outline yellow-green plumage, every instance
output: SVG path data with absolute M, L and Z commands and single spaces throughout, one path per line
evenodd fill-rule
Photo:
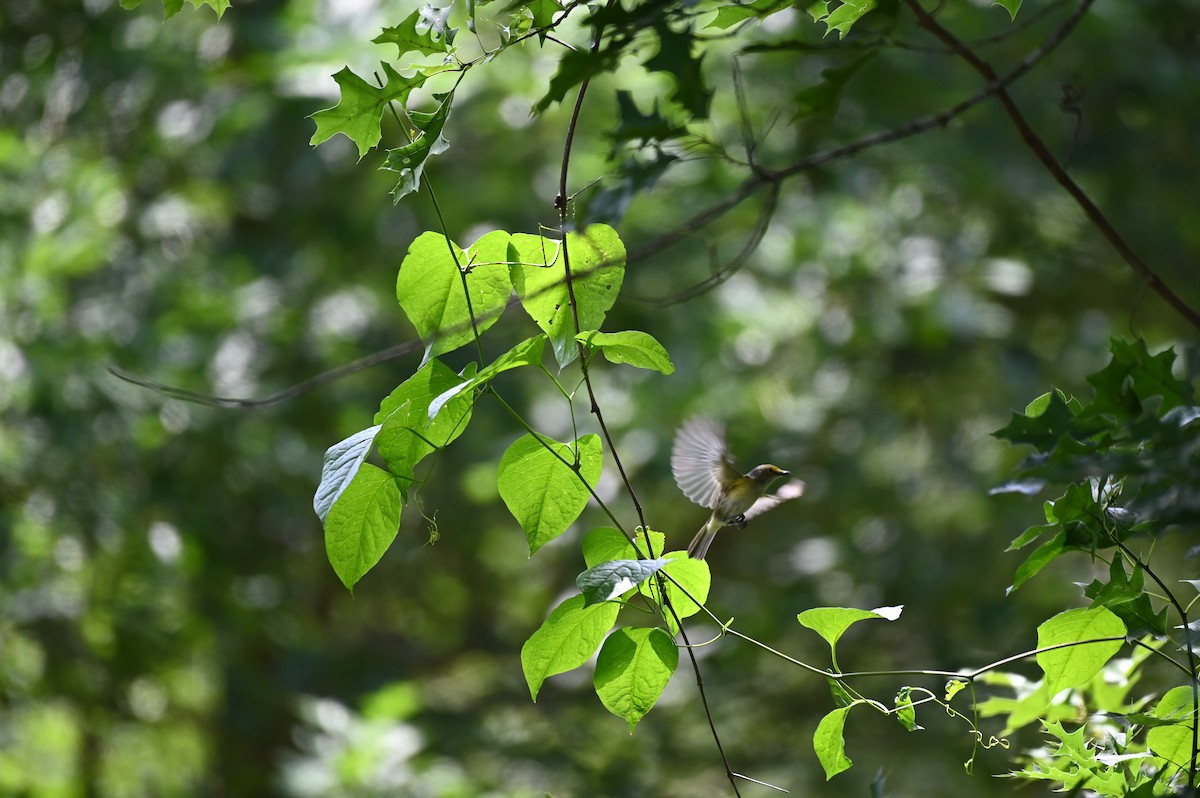
M 713 511 L 709 519 L 692 540 L 688 548 L 689 557 L 704 559 L 717 531 L 728 525 L 744 526 L 747 521 L 785 501 L 802 496 L 804 483 L 798 480 L 789 481 L 774 494 L 766 494 L 767 489 L 779 478 L 789 476 L 789 472 L 769 464 L 759 465 L 743 476 L 734 466 L 726 445 L 722 428 L 710 419 L 697 417 L 688 420 L 676 433 L 671 456 L 672 471 L 678 486 L 687 498 Z

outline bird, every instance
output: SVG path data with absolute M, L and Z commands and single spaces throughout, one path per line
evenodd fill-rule
M 786 501 L 801 497 L 806 483 L 797 479 L 790 480 L 773 494 L 765 493 L 776 480 L 791 476 L 789 472 L 771 464 L 760 464 L 743 475 L 735 467 L 726 445 L 723 427 L 710 419 L 698 416 L 689 419 L 676 431 L 671 454 L 671 467 L 676 484 L 688 499 L 713 512 L 689 544 L 688 555 L 703 561 L 718 531 L 729 524 L 743 529 L 747 521 Z

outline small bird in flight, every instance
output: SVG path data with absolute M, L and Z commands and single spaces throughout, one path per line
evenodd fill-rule
M 800 497 L 804 493 L 805 483 L 800 480 L 789 480 L 775 494 L 766 494 L 767 489 L 778 479 L 791 475 L 772 464 L 760 464 L 744 475 L 735 468 L 726 444 L 722 427 L 711 419 L 694 417 L 685 422 L 675 435 L 671 457 L 672 472 L 677 484 L 686 497 L 698 504 L 713 511 L 709 519 L 692 540 L 688 548 L 689 557 L 703 560 L 717 532 L 729 524 L 743 529 L 747 521 L 786 501 Z

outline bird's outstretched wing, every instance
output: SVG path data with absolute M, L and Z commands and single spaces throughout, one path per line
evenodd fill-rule
M 804 494 L 805 484 L 802 480 L 791 480 L 779 488 L 775 493 L 766 495 L 758 499 L 744 514 L 745 520 L 749 520 L 770 510 L 783 502 L 798 498 Z
M 733 465 L 726 446 L 722 427 L 712 420 L 701 417 L 692 417 L 677 432 L 673 444 L 671 458 L 672 473 L 678 486 L 687 498 L 702 506 L 710 509 L 715 507 L 723 485 L 727 485 L 741 476 Z

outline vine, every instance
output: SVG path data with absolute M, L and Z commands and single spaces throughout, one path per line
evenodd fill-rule
M 1109 573 L 1084 587 L 1089 606 L 1064 610 L 1038 626 L 1036 647 L 969 670 L 843 671 L 837 643 L 851 626 L 865 620 L 898 621 L 902 608 L 809 608 L 796 621 L 829 643 L 829 668 L 804 662 L 747 635 L 709 609 L 709 565 L 668 547 L 667 538 L 649 519 L 604 416 L 594 383 L 600 359 L 669 376 L 676 370 L 666 349 L 646 331 L 602 329 L 621 291 L 627 263 L 673 247 L 765 189 L 760 217 L 741 251 L 700 283 L 648 301 L 671 305 L 719 285 L 744 265 L 772 220 L 782 185 L 792 177 L 879 146 L 941 127 L 986 100 L 999 103 L 1027 146 L 1117 253 L 1180 316 L 1200 328 L 1200 315 L 1145 263 L 1039 138 L 1007 89 L 1070 35 L 1094 1 L 1082 0 L 1040 45 L 1003 76 L 916 0 L 902 2 L 917 24 L 981 75 L 986 86 L 944 110 L 773 169 L 761 163 L 747 114 L 742 121 L 746 158 L 731 160 L 751 173 L 728 197 L 631 252 L 610 224 L 574 225 L 577 195 L 570 192 L 571 154 L 591 82 L 652 41 L 659 47 L 643 68 L 669 76 L 668 102 L 693 124 L 707 118 L 713 94 L 700 67 L 707 38 L 695 32 L 701 18 L 728 37 L 786 8 L 774 0 L 747 3 L 595 5 L 538 0 L 515 4 L 488 21 L 499 32 L 495 47 L 483 43 L 479 3 L 465 9 L 481 53 L 460 61 L 449 8 L 423 7 L 372 41 L 397 45 L 397 63 L 413 53 L 439 62 L 402 69 L 384 62 L 375 86 L 346 68 L 333 76 L 342 91 L 339 104 L 314 114 L 314 147 L 340 133 L 354 141 L 361 159 L 381 145 L 384 109 L 393 112 L 408 141 L 386 151 L 381 168 L 396 173 L 395 201 L 424 189 L 441 227 L 413 239 L 398 271 L 397 300 L 425 347 L 423 365 L 381 401 L 371 425 L 329 448 L 314 501 L 332 568 L 349 591 L 378 563 L 396 538 L 402 507 L 412 499 L 422 462 L 463 435 L 482 402 L 493 399 L 522 432 L 498 460 L 499 496 L 524 532 L 530 555 L 564 533 L 594 501 L 613 525 L 590 530 L 582 541 L 578 593 L 559 603 L 522 646 L 519 659 L 534 702 L 547 679 L 595 660 L 593 681 L 599 701 L 634 730 L 660 697 L 686 651 L 716 749 L 735 796 L 742 782 L 783 789 L 734 770 L 720 735 L 694 650 L 731 636 L 827 681 L 834 706 L 814 730 L 813 749 L 828 779 L 851 767 L 843 734 L 851 709 L 868 708 L 916 733 L 921 708 L 934 707 L 966 726 L 974 747 L 1008 746 L 1011 733 L 1036 721 L 1057 748 L 1022 755 L 1010 776 L 1103 795 L 1182 793 L 1197 788 L 1198 686 L 1191 599 L 1159 577 L 1139 545 L 1196 522 L 1195 466 L 1200 437 L 1193 375 L 1176 376 L 1173 351 L 1151 354 L 1143 342 L 1113 341 L 1110 364 L 1087 378 L 1095 393 L 1085 402 L 1054 390 L 1037 398 L 996 435 L 1012 444 L 1034 447 L 1017 480 L 997 490 L 1033 494 L 1055 485 L 1064 492 L 1044 505 L 1045 521 L 1015 538 L 1010 551 L 1041 542 L 1015 571 L 1011 590 L 1017 590 L 1061 556 L 1080 553 L 1106 565 Z M 559 219 L 553 234 L 494 230 L 463 246 L 452 240 L 425 169 L 449 145 L 445 133 L 457 92 L 470 71 L 534 41 L 562 50 L 537 113 L 573 95 L 553 204 Z M 565 442 L 549 438 L 502 397 L 503 374 L 531 368 L 550 382 L 569 410 L 573 434 Z M 615 138 L 651 152 L 651 171 L 670 168 L 669 145 L 715 146 L 658 113 L 643 115 L 628 96 L 617 95 L 623 116 Z M 348 373 L 412 351 L 416 344 L 403 344 L 261 401 L 206 397 L 131 378 L 181 398 L 239 407 L 282 401 Z M 870 0 L 820 0 L 802 9 L 842 39 L 869 13 L 885 14 Z M 489 361 L 484 337 L 518 305 L 538 331 Z M 596 492 L 607 455 L 616 467 L 637 523 L 626 523 Z M 857 63 L 826 73 L 812 106 L 827 109 L 866 57 L 892 40 L 883 35 Z M 1153 699 L 1133 699 L 1130 693 L 1151 663 L 1182 674 L 1182 681 Z M 939 686 L 901 683 L 888 701 L 855 687 L 865 679 L 937 678 Z M 692 644 L 684 622 L 700 614 L 719 625 L 718 637 Z M 433 110 L 417 110 L 413 98 L 427 83 L 452 78 L 447 91 L 429 94 Z M 584 433 L 574 411 L 581 387 L 599 433 Z M 457 372 L 440 358 L 473 347 L 477 359 Z M 1030 658 L 1041 671 L 1038 681 L 1002 669 Z M 569 20 L 579 14 L 590 43 L 573 45 Z M 575 388 L 562 384 L 567 367 L 579 368 Z M 622 611 L 642 613 L 638 624 L 621 624 Z M 1016 19 L 1020 0 L 999 2 Z M 1004 723 L 998 734 L 983 730 L 991 718 Z M 971 696 L 969 709 L 954 703 L 959 694 Z M 547 344 L 559 374 L 546 365 Z

